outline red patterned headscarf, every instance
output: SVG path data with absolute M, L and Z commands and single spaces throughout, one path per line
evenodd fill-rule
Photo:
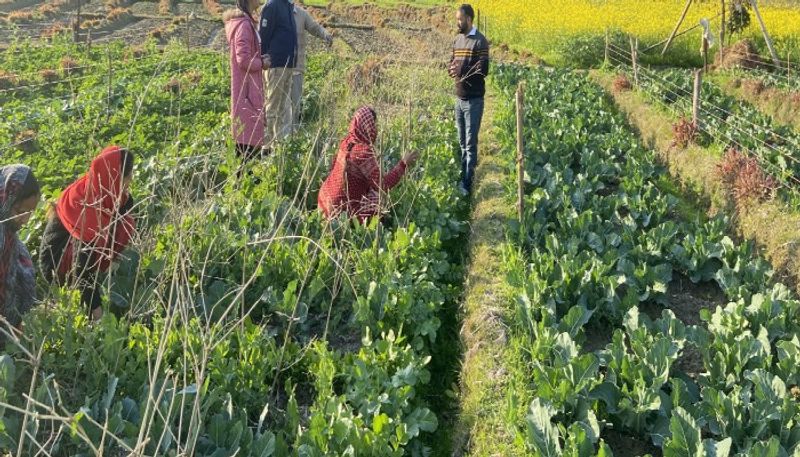
M 342 150 L 350 152 L 373 152 L 373 147 L 377 137 L 377 117 L 375 111 L 370 107 L 366 106 L 358 109 L 353 116 L 348 133 L 341 145 Z
M 0 310 L 5 318 L 14 326 L 18 325 L 24 313 L 28 311 L 36 301 L 35 292 L 35 271 L 29 252 L 19 239 L 17 235 L 17 227 L 13 220 L 13 207 L 23 199 L 38 193 L 39 188 L 30 168 L 24 165 L 10 165 L 0 168 Z

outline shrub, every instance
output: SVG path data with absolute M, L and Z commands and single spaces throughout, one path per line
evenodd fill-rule
M 629 79 L 624 73 L 619 73 L 616 77 L 613 82 L 613 93 L 619 93 L 632 90 L 632 84 Z
M 677 123 L 673 124 L 672 131 L 673 129 L 673 140 L 672 145 L 681 149 L 685 149 L 690 144 L 696 143 L 698 136 L 698 129 L 695 123 L 685 118 L 681 118 Z

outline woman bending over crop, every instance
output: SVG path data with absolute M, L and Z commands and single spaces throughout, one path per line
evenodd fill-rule
M 348 134 L 342 142 L 330 173 L 321 188 L 318 198 L 318 206 L 327 218 L 333 218 L 346 211 L 350 217 L 356 217 L 362 223 L 380 213 L 381 192 L 386 192 L 398 184 L 409 166 L 417 160 L 418 156 L 416 152 L 409 153 L 388 173 L 384 175 L 373 147 L 377 137 L 377 115 L 371 107 L 362 107 L 355 112 Z
M 41 194 L 39 184 L 30 168 L 24 165 L 11 165 L 0 168 L 0 312 L 8 324 L 21 331 L 22 316 L 35 304 L 35 270 L 29 253 L 18 237 L 18 230 L 28 222 L 40 199 Z M 9 331 L 4 322 L 0 327 L 3 334 Z
M 75 284 L 80 291 L 82 303 L 90 308 L 93 319 L 99 319 L 102 315 L 100 288 L 101 275 L 108 271 L 113 260 L 126 248 L 135 232 L 135 223 L 130 213 L 133 206 L 133 200 L 128 191 L 133 174 L 134 154 L 115 145 L 104 149 L 92 162 L 88 173 L 66 188 L 50 215 L 42 240 L 40 261 L 42 270 L 49 281 L 57 280 L 59 284 Z

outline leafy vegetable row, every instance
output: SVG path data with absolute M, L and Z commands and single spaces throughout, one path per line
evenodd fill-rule
M 781 179 L 794 188 L 800 175 L 800 156 L 797 152 L 800 145 L 800 135 L 790 127 L 775 125 L 770 117 L 762 113 L 752 105 L 742 102 L 727 94 L 712 82 L 704 81 L 702 88 L 701 120 L 704 131 L 708 132 L 707 139 L 751 153 L 759 158 L 767 172 Z M 657 102 L 689 118 L 692 108 L 692 93 L 693 77 L 688 70 L 669 69 L 658 71 L 648 71 L 648 76 L 641 79 L 642 88 Z
M 314 211 L 315 193 L 331 159 L 331 149 L 319 146 L 315 132 L 303 132 L 241 178 L 234 180 L 236 163 L 227 156 L 228 86 L 225 55 L 166 53 L 164 75 L 124 70 L 115 75 L 132 95 L 113 100 L 117 109 L 107 121 L 104 104 L 77 109 L 38 99 L 9 107 L 44 134 L 66 138 L 57 144 L 43 143 L 34 167 L 53 193 L 87 162 L 87 143 L 128 140 L 142 151 L 134 192 L 144 204 L 137 211 L 147 221 L 145 233 L 113 279 L 112 302 L 128 307 L 129 317 L 117 319 L 110 313 L 98 324 L 88 323 L 69 290 L 48 290 L 47 307 L 33 311 L 26 322 L 31 351 L 42 355 L 34 373 L 26 354 L 12 347 L 0 359 L 0 400 L 17 409 L 0 409 L 0 449 L 16 453 L 23 425 L 30 437 L 22 445 L 23 455 L 36 454 L 43 442 L 51 455 L 93 455 L 102 447 L 106 453 L 126 453 L 138 445 L 140 454 L 218 456 L 427 455 L 424 434 L 436 431 L 439 420 L 426 401 L 442 318 L 458 297 L 462 271 L 459 245 L 465 231 L 462 204 L 456 193 L 457 168 L 451 165 L 453 125 L 443 116 L 445 96 L 415 113 L 426 129 L 407 136 L 406 115 L 382 118 L 383 150 L 388 157 L 404 147 L 420 149 L 426 159 L 424 168 L 393 192 L 392 212 L 385 224 L 363 227 L 340 219 L 329 225 Z M 203 64 L 202 80 L 175 93 L 163 90 L 184 61 Z M 68 421 L 50 418 L 24 421 L 18 409 L 66 414 Z M 323 83 L 322 61 L 311 60 L 312 94 Z M 22 152 L 3 157 L 3 162 L 30 158 Z M 149 85 L 157 89 L 134 103 Z M 35 404 L 25 400 L 31 384 Z M 46 122 L 40 120 L 45 113 L 57 113 Z
M 506 91 L 499 121 L 503 144 L 510 153 L 514 144 L 513 90 L 519 81 L 525 81 L 526 172 L 533 189 L 526 197 L 526 213 L 519 230 L 517 247 L 508 256 L 509 281 L 518 292 L 519 322 L 512 328 L 530 356 L 520 362 L 529 376 L 525 389 L 530 404 L 524 426 L 516 425 L 533 455 L 610 456 L 608 437 L 616 434 L 647 441 L 666 456 L 741 456 L 798 455 L 800 451 L 800 406 L 788 391 L 798 383 L 798 339 L 800 302 L 785 286 L 772 280 L 772 271 L 748 243 L 738 244 L 725 235 L 726 223 L 721 220 L 685 220 L 678 214 L 676 197 L 665 192 L 664 172 L 639 142 L 599 88 L 579 73 L 506 67 L 496 81 Z M 680 285 L 689 282 L 723 293 L 725 300 L 712 309 L 687 310 L 676 298 L 696 293 Z M 702 368 L 692 369 L 692 362 L 699 359 Z

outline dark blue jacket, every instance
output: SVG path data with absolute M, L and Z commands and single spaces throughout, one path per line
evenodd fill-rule
M 262 12 L 259 30 L 261 41 L 261 57 L 269 56 L 271 61 L 271 68 L 294 68 L 296 64 L 297 46 L 298 46 L 293 4 L 288 0 L 269 0 Z

